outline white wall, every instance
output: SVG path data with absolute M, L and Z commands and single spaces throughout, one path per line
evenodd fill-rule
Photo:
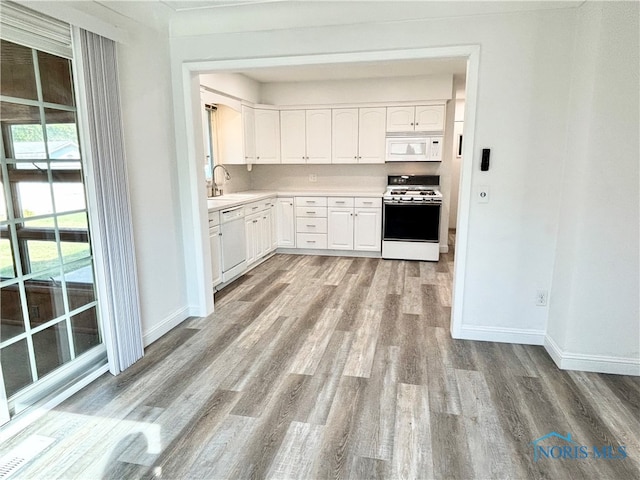
M 277 30 L 173 37 L 171 41 L 173 68 L 179 70 L 181 63 L 195 60 L 271 57 L 477 44 L 481 46 L 476 138 L 472 184 L 491 186 L 491 201 L 487 204 L 473 203 L 470 207 L 469 240 L 465 297 L 463 301 L 463 333 L 468 336 L 478 336 L 487 332 L 497 339 L 513 334 L 521 341 L 542 343 L 547 311 L 534 305 L 535 290 L 541 287 L 550 288 L 554 257 L 560 182 L 558 171 L 564 160 L 561 147 L 565 139 L 568 88 L 571 68 L 571 42 L 576 10 L 563 10 L 422 20 L 401 23 L 385 22 L 339 27 L 294 28 Z M 478 172 L 477 158 L 482 147 L 493 148 L 492 169 L 488 172 Z M 179 93 L 183 85 L 174 86 Z
M 119 69 L 127 163 L 140 293 L 143 334 L 147 343 L 164 331 L 162 327 L 186 318 L 185 306 L 183 246 L 180 225 L 180 207 L 175 156 L 175 141 L 173 117 L 171 102 L 171 82 L 167 33 L 138 25 L 130 30 L 130 42 L 118 45 Z
M 554 271 L 548 334 L 563 367 L 602 371 L 627 371 L 640 374 L 639 263 L 639 187 L 639 107 L 638 78 L 640 54 L 639 50 L 638 3 L 589 3 L 581 8 L 575 44 L 576 67 L 572 79 L 571 112 L 562 187 L 563 195 L 559 225 L 556 261 Z
M 300 82 L 282 82 L 261 84 L 260 91 L 260 102 L 264 104 L 280 105 L 347 104 L 373 102 L 385 102 L 447 100 L 452 98 L 453 74 L 366 79 L 332 80 Z M 393 70 L 389 69 L 389 75 L 393 75 Z

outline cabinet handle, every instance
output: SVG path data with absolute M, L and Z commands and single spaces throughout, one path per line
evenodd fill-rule
M 312 225 L 308 224 L 305 226 L 310 227 L 311 227 L 315 228 L 316 226 L 317 225 Z
M 255 206 L 257 207 L 252 207 L 252 210 L 258 209 L 260 207 Z
M 316 241 L 307 240 L 306 243 L 316 243 Z
M 258 160 L 261 158 L 258 156 L 255 158 Z
M 308 211 L 305 213 L 310 214 L 315 214 L 315 212 L 313 211 Z
M 374 202 L 369 201 L 365 201 L 362 203 L 367 204 L 371 204 Z
M 357 159 L 359 157 L 355 156 L 354 155 L 354 159 Z
M 410 125 L 413 126 L 414 126 L 414 124 L 412 121 Z
M 258 220 L 256 219 L 257 220 L 253 220 L 253 223 L 257 223 Z
M 219 233 L 218 236 L 222 236 L 222 233 Z

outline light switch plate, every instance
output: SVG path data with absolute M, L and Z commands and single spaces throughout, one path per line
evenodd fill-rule
M 313 182 L 311 183 L 317 182 L 317 175 L 315 174 L 309 174 L 309 182 Z

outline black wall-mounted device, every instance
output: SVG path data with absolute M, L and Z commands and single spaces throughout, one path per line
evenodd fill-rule
M 482 149 L 481 172 L 482 171 L 487 171 L 489 170 L 490 158 L 490 149 L 486 148 L 488 149 Z

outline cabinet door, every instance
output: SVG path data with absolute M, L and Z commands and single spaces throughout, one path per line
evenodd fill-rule
M 415 116 L 415 106 L 403 106 L 399 107 L 387 107 L 386 132 L 401 132 L 412 131 L 414 130 Z
M 332 133 L 331 128 L 331 109 L 320 109 L 316 110 L 306 110 L 306 162 L 314 164 L 326 164 L 331 163 L 331 138 Z
M 211 259 L 212 281 L 213 288 L 222 282 L 221 248 L 220 230 L 220 226 L 216 226 L 209 229 L 210 241 Z
M 270 210 L 271 230 L 270 246 L 269 251 L 273 251 L 277 249 L 278 244 L 277 233 L 277 217 L 275 200 L 274 199 Z
M 432 106 L 419 106 L 415 107 L 415 131 L 440 131 L 444 130 L 445 105 L 434 105 Z
M 384 163 L 386 155 L 386 137 L 385 133 L 386 121 L 386 108 L 363 108 L 359 109 L 359 144 L 358 163 Z
M 255 113 L 253 108 L 243 105 L 241 108 L 243 131 L 244 157 L 246 163 L 255 163 L 256 155 L 255 115 Z
M 294 164 L 306 163 L 306 151 L 305 144 L 306 140 L 305 115 L 305 110 L 293 110 L 287 111 L 280 111 L 281 133 L 280 131 L 281 145 L 281 163 Z
M 295 248 L 295 211 L 293 198 L 278 198 L 276 203 L 277 245 L 278 247 L 289 248 Z
M 261 248 L 260 250 L 262 254 L 261 256 L 264 256 L 271 252 L 271 213 L 269 210 L 262 212 L 262 215 L 260 224 L 261 236 L 260 234 L 261 244 Z
M 354 214 L 354 250 L 375 251 L 381 251 L 381 209 L 371 208 L 356 208 Z
M 264 234 L 265 215 L 261 212 L 256 218 L 254 223 L 255 233 L 255 241 L 256 261 L 262 258 L 266 253 Z
M 330 208 L 328 211 L 328 249 L 345 250 L 353 250 L 353 209 L 349 208 Z
M 255 109 L 255 143 L 256 159 L 255 163 L 260 164 L 266 163 L 270 164 L 275 163 L 280 163 L 280 118 L 279 111 L 275 110 L 269 110 Z
M 257 258 L 256 239 L 257 239 L 256 232 L 256 226 L 257 220 L 255 215 L 245 218 L 246 249 L 247 254 L 246 256 L 247 266 L 255 262 Z
M 354 109 L 336 109 L 332 110 L 332 163 L 357 163 L 358 147 L 358 108 Z

